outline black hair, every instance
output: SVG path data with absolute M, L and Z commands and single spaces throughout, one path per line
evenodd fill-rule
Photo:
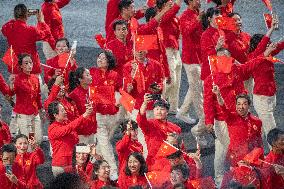
M 54 0 L 43 0 L 46 2 L 52 2 Z
M 104 162 L 108 164 L 109 163 L 105 160 L 97 160 L 93 163 L 93 167 L 92 180 L 97 180 L 98 178 L 97 174 L 96 173 L 100 168 L 100 167 Z
M 232 17 L 236 15 L 240 17 L 241 18 L 242 18 L 240 14 L 236 12 L 231 12 L 233 13 L 229 13 L 228 16 L 228 17 Z
M 118 5 L 118 8 L 121 13 L 124 8 L 127 8 L 135 1 L 131 0 L 121 0 Z
M 78 174 L 74 173 L 69 173 L 65 172 L 56 176 L 51 182 L 47 188 L 50 189 L 77 189 L 82 187 L 83 182 Z
M 129 189 L 142 189 L 144 188 L 140 185 L 134 185 L 136 186 L 131 186 L 127 188 Z
M 48 115 L 51 123 L 55 121 L 55 119 L 54 114 L 58 114 L 59 112 L 59 106 L 60 102 L 56 101 L 53 102 L 48 105 Z
M 113 22 L 112 27 L 114 31 L 116 30 L 116 26 L 119 25 L 125 25 L 128 30 L 128 25 L 126 21 L 124 20 L 117 20 Z
M 248 105 L 251 105 L 251 101 L 249 95 L 245 94 L 240 94 L 236 96 L 236 103 L 239 98 L 243 98 L 247 100 L 248 101 Z
M 56 40 L 56 45 L 58 42 L 65 41 L 66 43 L 66 47 L 67 45 L 68 49 L 70 48 L 70 44 L 67 38 L 60 38 Z
M 116 59 L 112 52 L 108 50 L 104 50 L 100 52 L 97 57 L 101 54 L 103 54 L 101 53 L 105 54 L 107 60 L 108 66 L 108 70 L 111 70 L 115 68 L 116 66 Z
M 261 41 L 264 36 L 263 34 L 255 34 L 251 37 L 250 42 L 249 52 L 253 52 L 257 47 L 258 45 Z
M 213 15 L 218 15 L 220 14 L 220 10 L 218 8 L 210 7 L 212 8 L 208 8 L 206 12 L 202 17 L 202 25 L 204 30 L 208 28 L 210 24 L 209 20 L 208 19 L 213 17 Z
M 127 129 L 127 125 L 130 120 L 132 127 L 134 130 L 138 129 L 138 125 L 136 121 L 127 119 L 128 120 L 125 120 L 121 123 L 119 127 L 120 127 L 122 133 L 124 133 Z
M 72 166 L 73 170 L 76 170 L 76 147 L 79 146 L 87 146 L 87 144 L 83 143 L 80 143 L 76 144 L 73 150 L 72 157 Z M 88 154 L 88 156 L 87 160 L 84 165 L 83 168 L 84 172 L 85 171 L 88 163 L 90 159 L 90 154 Z
M 170 0 L 156 0 L 156 5 L 158 9 L 162 9 L 162 8 L 164 5 L 165 4 Z
M 216 49 L 216 54 L 218 54 L 220 52 L 225 52 L 226 51 L 231 55 L 230 51 L 229 50 L 229 49 L 223 47 L 219 47 L 221 48 Z
M 14 18 L 17 19 L 26 19 L 28 14 L 28 10 L 25 4 L 19 4 L 15 6 L 14 9 Z
M 26 135 L 22 134 L 18 134 L 13 140 L 13 143 L 16 143 L 19 138 L 24 138 L 28 140 L 28 137 Z
M 10 153 L 14 152 L 16 155 L 17 150 L 14 144 L 10 143 L 11 144 L 4 144 L 1 148 L 1 154 L 3 155 L 4 152 L 9 153 Z
M 80 83 L 79 79 L 82 79 L 83 77 L 84 71 L 85 73 L 86 68 L 82 67 L 80 67 L 75 70 L 77 71 L 73 71 L 69 73 L 69 92 L 73 91 L 76 87 L 80 85 Z
M 49 91 L 51 91 L 52 88 L 55 82 L 56 78 L 52 78 L 48 81 L 47 86 Z
M 22 53 L 18 55 L 18 64 L 21 65 L 22 65 L 24 57 L 25 58 L 26 57 L 30 57 L 32 60 L 32 56 L 30 54 L 26 53 Z
M 212 0 L 212 2 L 216 4 L 218 6 L 222 5 L 222 1 L 220 0 Z
M 151 18 L 154 18 L 156 16 L 157 12 L 157 11 L 156 7 L 152 7 L 148 8 L 145 12 L 145 16 L 146 22 L 149 22 Z
M 186 181 L 189 177 L 190 173 L 189 167 L 185 164 L 178 164 L 180 165 L 176 165 L 171 168 L 171 172 L 175 170 L 179 170 L 182 174 L 183 177 Z
M 185 185 L 181 183 L 177 183 L 179 184 L 175 184 L 173 187 L 173 189 L 186 189 Z
M 278 128 L 273 128 L 275 129 L 270 130 L 268 134 L 267 135 L 267 141 L 272 147 L 277 140 L 278 140 L 280 135 L 284 135 L 284 131 Z
M 194 1 L 192 0 L 184 0 L 184 3 L 187 5 L 189 5 L 189 1 Z
M 165 157 L 168 159 L 174 159 L 182 157 L 182 155 L 183 155 L 181 150 L 179 150 L 175 152 L 174 153 L 167 156 Z
M 162 99 L 158 100 L 156 100 L 153 105 L 154 108 L 157 107 L 157 106 L 166 108 L 168 111 L 170 109 L 170 105 L 166 100 Z
M 142 154 L 138 152 L 134 152 L 132 153 L 128 156 L 127 163 L 125 169 L 125 173 L 127 176 L 131 176 L 131 172 L 128 166 L 128 162 L 130 157 L 132 156 L 140 162 L 140 167 L 139 174 L 140 176 L 144 176 L 144 173 L 147 173 L 148 171 L 147 165 L 145 160 Z

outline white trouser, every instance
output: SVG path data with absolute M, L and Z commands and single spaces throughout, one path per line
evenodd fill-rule
M 98 153 L 102 155 L 105 160 L 109 163 L 110 167 L 110 175 L 116 177 L 118 176 L 117 167 L 116 161 L 114 156 L 113 147 L 110 141 L 111 140 L 111 136 L 112 130 L 116 127 L 117 121 L 117 114 L 113 115 L 103 115 L 99 113 L 96 114 L 97 126 L 98 126 L 96 135 L 98 142 L 97 146 L 98 150 Z
M 165 95 L 163 95 L 167 98 L 168 98 L 170 105 L 170 112 L 176 112 L 179 104 L 179 92 L 180 88 L 181 76 L 182 63 L 179 50 L 174 49 L 170 48 L 166 48 L 166 54 L 170 72 L 171 82 L 170 84 L 165 86 L 166 88 Z
M 137 138 L 138 136 L 138 141 L 142 144 L 143 148 L 143 155 L 145 159 L 146 159 L 148 155 L 148 151 L 146 141 L 143 133 L 140 127 L 138 127 L 138 133 Z M 131 119 L 136 121 L 136 120 L 139 110 L 135 109 L 132 111 L 131 118 Z M 146 117 L 149 119 L 154 118 L 153 110 L 147 110 L 146 113 Z
M 13 135 L 20 134 L 18 133 L 26 135 L 28 137 L 30 132 L 34 132 L 36 141 L 40 144 L 42 141 L 42 131 L 41 120 L 39 114 L 35 115 L 16 114 L 13 112 L 11 117 L 10 130 L 10 131 Z
M 202 81 L 200 78 L 201 69 L 199 64 L 183 64 L 183 65 L 185 69 L 188 81 L 188 86 L 189 84 L 188 90 L 184 99 L 184 101 L 181 107 L 180 108 L 179 113 L 180 113 L 185 116 L 189 113 L 190 106 L 192 103 L 194 107 L 197 115 L 200 120 L 204 117 L 203 106 L 203 88 Z
M 51 47 L 49 43 L 45 41 L 43 41 L 42 44 L 43 53 L 44 53 L 46 59 L 50 59 L 56 56 L 57 54 Z
M 62 173 L 64 173 L 64 168 L 63 167 L 53 166 L 52 167 L 53 176 L 55 177 Z
M 225 165 L 226 156 L 230 140 L 226 122 L 225 121 L 221 121 L 215 120 L 214 126 L 215 134 L 217 138 L 215 141 L 215 153 L 214 162 L 215 178 L 215 182 L 217 186 L 218 189 L 221 184 L 222 180 L 225 173 L 226 172 Z
M 273 115 L 276 105 L 276 95 L 272 96 L 256 95 L 255 93 L 253 96 L 253 104 L 256 111 L 260 120 L 262 121 L 262 128 L 264 132 L 262 132 L 263 139 L 264 138 L 265 138 L 270 130 L 274 128 L 276 128 L 276 123 Z
M 94 144 L 95 143 L 94 138 L 94 134 L 90 134 L 92 135 L 78 135 L 79 137 L 79 143 L 90 144 Z

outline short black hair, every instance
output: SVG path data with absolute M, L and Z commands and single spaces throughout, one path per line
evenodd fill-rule
M 14 18 L 17 19 L 23 19 L 27 18 L 28 12 L 28 10 L 25 4 L 19 4 L 15 6 L 14 9 Z
M 26 57 L 30 57 L 32 60 L 32 58 L 31 54 L 26 53 L 22 53 L 18 55 L 18 64 L 21 65 L 22 65 L 24 57 L 25 58 Z
M 56 45 L 58 42 L 65 41 L 68 48 L 69 49 L 70 48 L 70 44 L 67 38 L 60 38 L 56 40 Z
M 28 137 L 26 135 L 22 134 L 18 134 L 13 140 L 13 143 L 16 143 L 19 138 L 24 138 L 28 140 Z
M 16 155 L 17 150 L 14 144 L 10 143 L 11 144 L 4 144 L 1 148 L 1 154 L 5 153 L 3 152 L 10 153 L 14 152 Z
M 131 0 L 121 0 L 118 5 L 118 8 L 121 13 L 124 8 L 127 8 L 135 1 Z
M 222 5 L 222 1 L 220 0 L 212 0 L 212 2 L 216 4 L 218 6 Z
M 49 185 L 48 189 L 75 189 L 80 188 L 80 187 L 83 183 L 79 175 L 75 173 L 69 173 L 65 172 L 58 175 L 53 179 Z
M 209 20 L 208 19 L 208 18 L 212 18 L 214 14 L 215 15 L 219 15 L 221 13 L 219 9 L 214 7 L 210 7 L 212 8 L 208 8 L 206 12 L 202 17 L 202 25 L 204 30 L 208 28 L 210 24 Z
M 250 95 L 244 94 L 238 94 L 236 97 L 236 103 L 239 98 L 243 98 L 247 100 L 248 101 L 248 105 L 251 105 L 251 100 L 249 96 Z
M 158 9 L 162 9 L 162 8 L 164 5 L 165 4 L 170 0 L 156 0 L 156 5 Z
M 54 114 L 58 114 L 59 112 L 59 106 L 60 102 L 56 101 L 53 102 L 48 105 L 48 115 L 51 123 L 55 121 L 55 119 Z
M 170 109 L 170 105 L 166 100 L 162 99 L 158 100 L 156 100 L 153 105 L 154 108 L 158 106 L 159 107 L 163 107 L 167 109 L 168 111 Z
M 145 160 L 142 154 L 138 152 L 134 152 L 132 153 L 128 156 L 127 163 L 125 169 L 125 173 L 127 176 L 131 176 L 131 172 L 128 166 L 128 161 L 131 156 L 132 156 L 139 161 L 141 166 L 140 167 L 139 174 L 140 176 L 144 176 L 145 175 L 143 174 L 148 172 L 148 168 Z
M 93 167 L 92 180 L 97 180 L 98 178 L 96 173 L 100 168 L 100 167 L 104 162 L 108 164 L 109 163 L 105 160 L 97 160 L 93 163 Z
M 179 184 L 175 184 L 173 187 L 173 189 L 186 189 L 185 185 L 181 183 L 177 183 Z
M 156 16 L 157 12 L 157 11 L 156 7 L 152 7 L 148 8 L 145 12 L 145 16 L 146 22 L 149 22 L 151 18 L 154 18 Z
M 183 154 L 181 150 L 179 150 L 165 157 L 168 159 L 174 159 L 182 157 Z
M 176 165 L 171 168 L 171 172 L 175 170 L 177 170 L 181 171 L 183 177 L 186 181 L 189 177 L 190 173 L 189 167 L 185 164 L 178 164 L 180 165 Z
M 43 0 L 46 2 L 52 2 L 54 0 Z
M 86 68 L 84 67 L 80 67 L 78 68 L 74 71 L 71 71 L 69 74 L 69 92 L 73 91 L 76 87 L 80 85 L 80 79 L 84 78 L 83 77 L 83 75 L 86 70 Z
M 272 147 L 277 140 L 278 140 L 280 135 L 284 135 L 284 131 L 278 128 L 273 128 L 275 129 L 270 130 L 268 134 L 267 135 L 267 141 Z
M 115 57 L 111 51 L 107 50 L 103 50 L 98 54 L 97 58 L 100 54 L 104 53 L 102 54 L 105 54 L 107 60 L 108 66 L 108 70 L 111 70 L 115 68 L 116 66 L 116 61 Z
M 231 12 L 233 13 L 229 13 L 228 16 L 228 17 L 232 17 L 236 15 L 240 17 L 241 18 L 242 18 L 240 14 L 236 12 Z
M 250 46 L 248 51 L 251 52 L 252 52 L 256 49 L 258 45 L 261 41 L 264 36 L 263 34 L 255 34 L 251 37 L 250 42 Z
M 128 30 L 128 25 L 126 21 L 124 20 L 117 20 L 113 22 L 112 26 L 114 31 L 116 30 L 116 26 L 119 25 L 125 25 Z
M 124 133 L 127 129 L 127 125 L 130 120 L 132 127 L 134 130 L 138 129 L 138 125 L 136 121 L 128 119 L 126 120 L 125 120 L 121 123 L 119 127 L 120 127 L 122 133 Z

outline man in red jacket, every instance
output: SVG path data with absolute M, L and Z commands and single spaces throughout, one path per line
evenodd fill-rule
M 190 118 L 188 114 L 191 103 L 193 103 L 194 107 L 199 119 L 199 123 L 203 123 L 204 114 L 203 111 L 203 86 L 200 77 L 201 70 L 200 66 L 201 62 L 201 54 L 200 39 L 203 31 L 201 21 L 202 12 L 199 12 L 200 6 L 200 0 L 185 0 L 188 7 L 183 13 L 180 18 L 180 24 L 182 39 L 182 60 L 187 76 L 189 87 L 183 103 L 176 117 L 190 124 L 195 123 L 195 120 Z
M 28 11 L 27 7 L 23 4 L 17 4 L 14 9 L 14 15 L 15 19 L 13 19 L 6 23 L 2 27 L 2 31 L 3 35 L 7 38 L 8 45 L 12 47 L 17 57 L 19 54 L 26 53 L 30 54 L 32 56 L 33 64 L 32 74 L 40 74 L 41 72 L 40 61 L 38 53 L 37 54 L 36 43 L 37 41 L 48 40 L 52 37 L 49 27 L 44 21 L 43 15 L 40 10 L 36 15 L 38 23 L 36 27 L 27 25 L 28 15 Z M 17 70 L 13 70 L 14 74 L 18 73 L 20 70 L 18 65 Z

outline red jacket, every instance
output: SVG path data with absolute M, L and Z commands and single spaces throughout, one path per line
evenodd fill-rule
M 88 95 L 88 90 L 83 88 L 83 87 L 79 85 L 79 86 L 76 87 L 69 95 L 69 96 L 75 103 L 79 113 L 79 115 L 82 115 L 86 110 L 85 103 L 86 105 L 86 99 Z
M 70 1 L 71 0 L 57 0 L 54 2 L 44 2 L 42 5 L 42 14 L 43 12 L 45 22 L 50 28 L 53 38 L 56 40 L 64 37 L 64 31 L 62 19 L 62 16 L 60 12 L 60 9 L 67 5 Z
M 137 122 L 143 133 L 145 138 L 148 150 L 148 154 L 147 159 L 146 161 L 148 166 L 150 166 L 154 164 L 156 154 L 161 145 L 164 139 L 165 140 L 166 140 L 167 134 L 172 132 L 181 133 L 181 128 L 179 127 L 175 124 L 167 121 L 163 122 L 159 120 L 154 119 L 150 119 L 148 120 L 145 115 L 140 115 L 142 114 L 138 113 L 137 118 Z
M 1 149 L 4 144 L 8 144 L 10 143 L 12 138 L 11 135 L 9 128 L 9 127 L 4 121 L 0 120 L 1 127 L 0 132 L 0 147 Z
M 239 115 L 235 112 L 231 112 L 224 106 L 221 107 L 227 124 L 230 139 L 230 143 L 228 148 L 227 157 L 229 161 L 231 166 L 233 167 L 237 166 L 237 162 L 238 162 L 243 159 L 245 155 L 252 151 L 254 148 L 263 146 L 262 142 L 261 131 L 262 127 L 262 123 L 260 119 L 254 116 L 250 113 L 244 118 Z
M 231 0 L 230 3 L 229 3 L 225 6 L 220 7 L 216 7 L 220 9 L 222 17 L 223 16 L 227 16 L 234 11 L 233 10 L 234 7 L 233 7 L 236 0 Z
M 129 155 L 134 152 L 138 152 L 142 154 L 143 154 L 143 147 L 141 143 L 137 140 L 131 140 L 131 136 L 125 134 L 121 140 L 116 143 L 116 149 L 118 157 L 119 167 L 119 172 L 120 174 L 123 172 L 126 165 L 127 161 Z
M 52 87 L 48 97 L 44 102 L 44 107 L 47 112 L 49 104 L 57 100 L 58 101 L 62 104 L 67 114 L 68 120 L 71 121 L 72 121 L 78 117 L 79 115 L 77 108 L 75 104 L 72 100 L 65 97 L 61 98 L 57 98 L 57 96 L 60 90 L 60 86 L 58 86 L 54 84 Z
M 201 22 L 198 19 L 199 12 L 190 9 L 186 9 L 183 13 L 180 18 L 180 24 L 182 39 L 182 62 L 186 64 L 200 64 L 201 62 L 201 52 L 200 39 L 203 31 Z
M 284 178 L 280 175 L 276 174 L 274 168 L 272 168 L 271 174 L 271 178 L 272 188 L 275 189 L 283 189 L 284 183 Z M 284 166 L 284 154 L 277 154 L 272 151 L 270 151 L 270 153 L 266 156 L 265 161 L 274 164 L 276 164 Z
M 122 84 L 120 79 L 118 73 L 112 70 L 109 70 L 105 72 L 102 70 L 98 68 L 92 67 L 94 68 L 90 68 L 90 73 L 93 79 L 92 82 L 92 86 L 98 87 L 103 86 L 113 86 L 115 90 L 114 92 L 119 90 L 120 87 L 121 89 Z M 96 104 L 96 112 L 101 114 L 104 115 L 108 114 L 109 115 L 113 115 L 117 113 L 118 111 L 118 107 L 115 106 L 115 104 L 108 105 L 106 104 Z
M 67 123 L 65 123 L 53 122 L 48 128 L 48 137 L 53 150 L 53 153 L 52 166 L 58 166 L 62 167 L 71 165 L 72 163 L 72 155 L 74 147 L 79 141 L 78 135 L 80 130 L 84 128 L 89 128 L 93 127 L 92 129 L 95 133 L 96 131 L 97 125 L 90 120 L 90 118 L 84 118 L 81 116 L 71 122 Z
M 54 69 L 49 68 L 45 67 L 44 68 L 44 82 L 47 84 L 52 77 L 53 77 L 55 73 L 55 69 L 61 69 L 62 73 L 64 70 L 64 66 L 63 68 L 58 65 L 58 61 L 59 59 L 58 55 L 50 59 L 46 60 L 46 64 L 49 66 L 53 67 Z M 67 86 L 69 82 L 69 74 L 71 71 L 75 71 L 78 67 L 75 61 L 73 65 L 71 65 L 71 62 L 69 62 L 67 67 L 65 71 L 67 72 L 64 75 L 64 84 Z
M 38 166 L 38 165 L 43 164 L 45 160 L 43 151 L 38 147 L 32 152 L 27 152 L 23 154 L 17 154 L 15 161 L 19 164 L 23 171 L 24 178 L 28 189 L 39 189 L 43 188 L 43 186 L 39 180 L 36 174 L 36 170 Z
M 2 27 L 2 31 L 3 35 L 7 38 L 9 46 L 13 45 L 12 46 L 12 47 L 17 56 L 22 53 L 26 53 L 31 54 L 33 62 L 33 66 L 32 73 L 35 74 L 40 74 L 41 72 L 40 61 L 38 53 L 37 54 L 36 43 L 37 41 L 46 40 L 48 40 L 51 36 L 50 30 L 48 25 L 43 22 L 38 22 L 37 27 L 26 25 L 28 24 L 24 21 L 18 20 L 10 20 L 10 21 L 3 25 Z M 14 72 L 15 74 L 19 72 L 20 72 L 20 70 L 19 65 L 18 67 Z M 11 73 L 11 70 L 8 71 Z
M 127 87 L 128 83 L 132 83 L 133 87 L 133 89 L 130 93 L 130 95 L 134 97 L 136 100 L 134 108 L 139 109 L 144 101 L 144 97 L 145 93 L 148 93 L 153 94 L 153 93 L 150 89 L 150 85 L 156 82 L 162 89 L 163 85 L 164 74 L 160 63 L 156 61 L 151 59 L 147 59 L 145 63 L 138 62 L 138 66 L 142 73 L 143 73 L 145 85 L 145 91 L 141 92 L 137 90 L 137 84 L 135 80 L 131 78 L 132 65 L 132 61 L 130 61 L 126 64 L 125 64 L 123 68 L 123 72 L 124 90 L 127 91 Z M 155 102 L 152 102 L 148 104 L 147 109 L 152 111 L 153 107 L 153 103 Z M 161 89 L 161 91 L 157 93 L 159 94 L 163 91 Z
M 19 165 L 15 162 L 14 163 L 12 166 L 12 173 L 17 177 L 18 181 L 17 185 L 11 182 L 5 174 L 6 172 L 5 166 L 3 164 L 1 160 L 0 163 L 0 180 L 1 188 L 6 189 L 27 189 L 27 186 L 24 180 L 23 179 L 23 171 Z
M 100 179 L 96 179 L 96 180 L 91 181 L 91 189 L 100 189 L 104 186 L 114 186 L 115 188 L 116 184 L 111 181 L 107 181 L 107 182 L 99 180 Z
M 163 32 L 163 41 L 165 48 L 168 48 L 179 49 L 179 44 L 178 40 L 180 36 L 179 21 L 176 15 L 181 7 L 176 4 L 172 5 L 174 6 L 162 17 L 159 27 L 160 26 Z
M 264 36 L 257 46 L 257 48 L 253 51 L 248 53 L 248 60 L 251 60 L 258 57 L 259 56 L 263 54 L 266 49 L 269 42 L 270 42 L 270 38 L 266 36 Z
M 138 175 L 139 176 L 134 175 L 128 176 L 123 172 L 119 175 L 118 181 L 118 185 L 120 189 L 128 189 L 129 187 L 139 185 L 143 187 L 141 188 L 144 188 L 148 186 L 148 183 L 145 176 L 143 174 L 142 176 Z
M 247 80 L 252 74 L 254 69 L 256 69 L 260 63 L 260 59 L 257 59 L 250 61 L 245 64 L 239 65 L 233 64 L 231 72 L 227 74 L 225 73 L 215 73 L 208 76 L 204 81 L 204 105 L 205 123 L 206 125 L 210 124 L 214 124 L 214 119 L 221 121 L 225 119 L 222 115 L 222 111 L 219 106 L 217 100 L 216 95 L 212 91 L 212 77 L 214 78 L 214 82 L 220 89 L 221 94 L 227 106 L 230 111 L 235 111 L 235 97 L 239 94 L 243 93 L 247 93 L 244 87 L 243 81 Z
M 11 95 L 9 94 L 10 92 L 10 91 L 9 87 L 6 82 L 2 74 L 0 72 L 0 90 L 4 96 L 7 95 Z
M 83 166 L 76 165 L 74 168 L 72 165 L 65 167 L 64 168 L 64 172 L 73 173 L 74 173 L 78 174 L 83 182 L 86 183 L 90 184 L 91 178 L 93 171 L 93 164 L 89 162 L 88 162 L 85 168 L 81 167 Z
M 116 59 L 116 66 L 114 69 L 114 71 L 116 71 L 120 77 L 121 81 L 122 81 L 123 66 L 125 65 L 127 61 L 131 60 L 133 58 L 133 54 L 132 50 L 133 46 L 132 41 L 127 41 L 125 44 L 116 38 L 107 43 L 106 48 L 111 50 Z
M 33 115 L 37 115 L 42 107 L 41 101 L 40 86 L 38 76 L 37 76 L 33 74 L 28 75 L 22 72 L 21 72 L 15 76 L 14 87 L 13 91 L 10 92 L 14 95 L 16 95 L 16 102 L 13 111 L 18 114 Z

